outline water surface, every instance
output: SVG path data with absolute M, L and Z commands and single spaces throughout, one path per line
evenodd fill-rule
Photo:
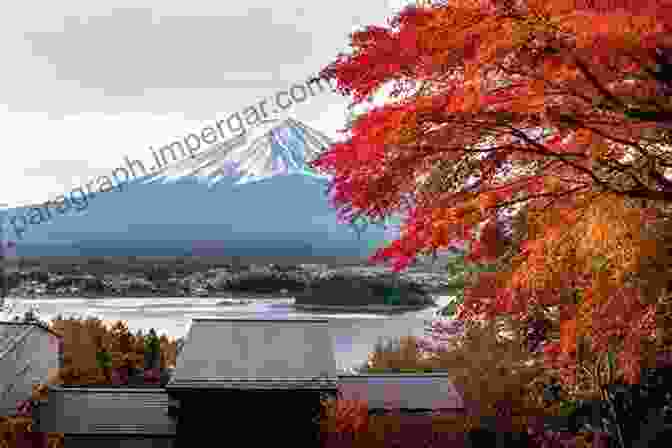
M 94 316 L 109 322 L 120 320 L 126 321 L 131 331 L 156 329 L 158 334 L 164 333 L 171 337 L 177 338 L 186 334 L 193 318 L 248 318 L 269 319 L 328 318 L 337 366 L 341 371 L 363 363 L 379 338 L 393 338 L 410 335 L 423 336 L 426 322 L 431 319 L 436 307 L 391 316 L 376 314 L 301 312 L 295 311 L 292 306 L 293 298 L 252 299 L 249 305 L 216 306 L 221 298 L 116 298 L 89 299 L 72 298 L 8 299 L 16 305 L 16 311 L 22 314 L 33 306 L 37 306 L 41 318 L 48 320 L 60 313 L 67 317 L 71 315 L 84 316 Z M 436 301 L 439 306 L 446 305 L 450 296 L 437 296 Z

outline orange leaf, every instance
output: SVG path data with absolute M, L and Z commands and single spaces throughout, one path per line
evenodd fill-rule
M 560 344 L 562 352 L 569 354 L 576 352 L 577 327 L 577 323 L 576 318 L 572 318 L 561 321 L 560 326 Z
M 575 134 L 575 141 L 580 145 L 590 145 L 592 142 L 593 137 L 593 133 L 590 130 L 586 129 L 579 129 Z
M 445 226 L 437 226 L 433 231 L 433 244 L 440 248 L 447 247 L 449 243 L 449 237 L 448 232 Z

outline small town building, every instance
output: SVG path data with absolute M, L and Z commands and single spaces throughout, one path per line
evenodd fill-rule
M 387 414 L 397 412 L 410 415 L 433 415 L 452 414 L 463 409 L 464 405 L 461 396 L 450 380 L 447 372 L 433 372 L 431 373 L 377 373 L 353 375 L 339 375 L 339 382 L 338 386 L 339 398 L 365 401 L 368 405 L 371 414 Z
M 163 386 L 80 387 L 50 386 L 47 399 L 34 408 L 34 431 L 64 433 L 67 447 L 92 446 L 102 448 L 117 446 L 136 448 L 175 448 L 192 447 L 197 440 L 207 440 L 213 443 L 243 443 L 247 446 L 279 445 L 284 446 L 317 446 L 319 434 L 318 420 L 321 400 L 327 397 L 357 398 L 367 401 L 373 414 L 397 409 L 408 414 L 461 411 L 462 401 L 445 374 L 425 374 L 415 375 L 393 374 L 344 375 L 338 374 L 327 320 L 194 319 L 186 336 L 170 380 Z
M 313 445 L 319 435 L 318 419 L 322 394 L 336 395 L 337 369 L 327 320 L 195 319 L 187 336 L 173 376 L 166 386 L 167 392 L 178 405 L 176 447 L 187 447 L 197 438 L 243 440 L 251 446 L 261 446 L 269 443 Z M 222 422 L 226 422 L 227 431 L 222 433 Z M 260 424 L 265 430 L 259 432 Z
M 148 385 L 139 387 L 113 387 L 93 386 L 71 387 L 49 386 L 48 400 L 38 404 L 33 413 L 33 431 L 64 433 L 64 446 L 86 448 L 90 447 L 103 448 L 122 447 L 135 448 L 170 448 L 174 446 L 176 422 L 168 413 L 169 398 L 164 388 Z
M 0 416 L 15 415 L 18 401 L 30 399 L 33 384 L 44 384 L 56 376 L 58 369 L 63 366 L 63 354 L 62 337 L 47 326 L 39 322 L 0 321 Z

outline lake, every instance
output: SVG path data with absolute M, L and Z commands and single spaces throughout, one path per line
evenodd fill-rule
M 411 335 L 422 337 L 427 320 L 431 320 L 436 307 L 395 315 L 327 313 L 294 311 L 292 298 L 253 299 L 248 305 L 216 306 L 220 298 L 129 298 L 104 299 L 64 298 L 8 299 L 9 303 L 15 304 L 15 311 L 22 314 L 32 306 L 36 306 L 42 319 L 48 320 L 60 313 L 67 317 L 71 315 L 84 316 L 94 316 L 106 321 L 125 320 L 133 333 L 140 328 L 145 332 L 154 327 L 158 333 L 177 338 L 186 334 L 193 318 L 248 318 L 271 319 L 316 318 L 328 319 L 338 369 L 345 371 L 365 361 L 379 338 L 394 338 Z M 438 306 L 444 306 L 450 300 L 450 296 L 436 296 L 435 300 Z

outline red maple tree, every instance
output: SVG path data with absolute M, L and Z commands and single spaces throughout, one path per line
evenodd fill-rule
M 312 165 L 334 175 L 333 200 L 343 216 L 362 215 L 377 220 L 401 211 L 406 217 L 400 238 L 374 255 L 373 260 L 394 259 L 396 271 L 407 267 L 417 255 L 466 240 L 471 262 L 506 261 L 499 273 L 481 273 L 482 280 L 466 292 L 459 318 L 507 313 L 525 317 L 533 306 L 565 306 L 578 289 L 584 296 L 574 315 L 577 333 L 590 336 L 595 350 L 612 350 L 614 338 L 620 340 L 620 361 L 628 380 L 637 381 L 641 342 L 655 333 L 654 307 L 662 288 L 643 290 L 642 286 L 661 265 L 668 265 L 659 224 L 665 219 L 672 196 L 672 182 L 665 176 L 672 165 L 670 124 L 672 120 L 672 37 L 672 1 L 642 1 L 457 0 L 426 7 L 407 7 L 384 26 L 370 26 L 351 35 L 351 54 L 341 54 L 322 74 L 337 80 L 340 93 L 353 96 L 353 105 L 364 103 L 383 86 L 394 84 L 388 105 L 372 107 L 352 123 L 347 140 L 334 145 Z M 521 207 L 526 210 L 519 245 L 502 230 Z

